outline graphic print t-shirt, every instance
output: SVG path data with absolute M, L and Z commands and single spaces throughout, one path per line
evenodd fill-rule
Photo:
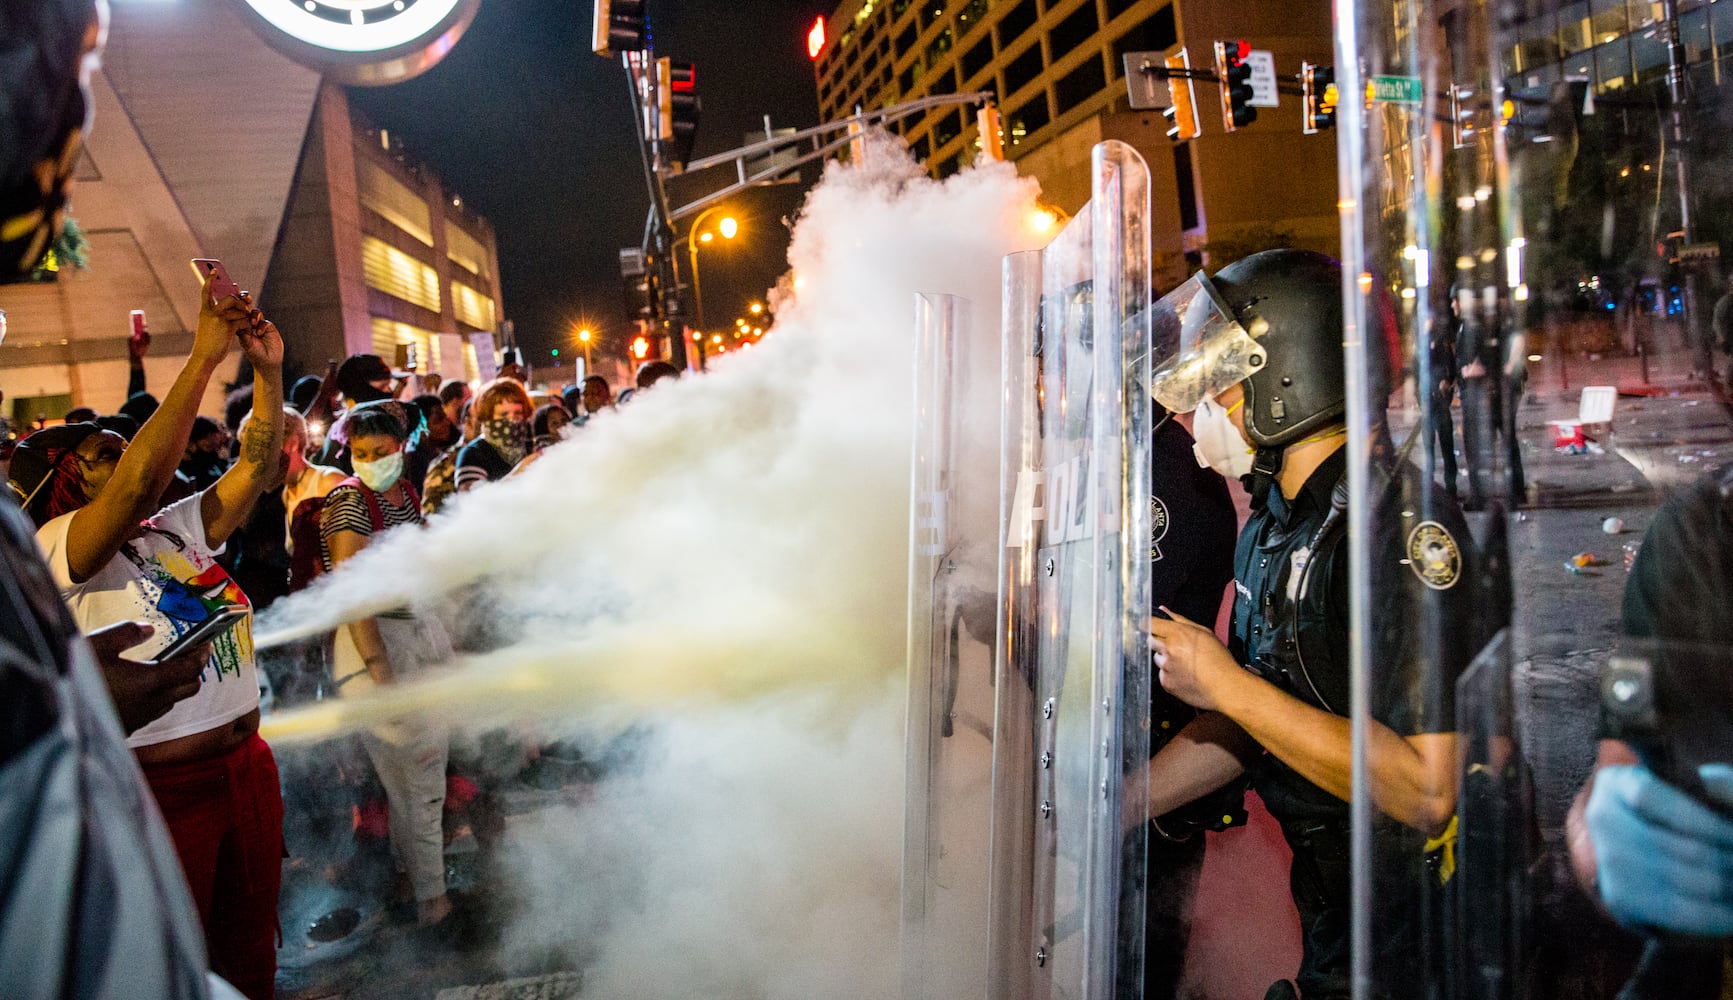
M 155 627 L 154 636 L 130 656 L 140 658 L 152 655 L 226 605 L 250 606 L 248 598 L 220 566 L 204 535 L 200 493 L 167 506 L 142 524 L 139 532 L 99 571 L 81 584 L 71 582 L 66 549 L 67 534 L 74 514 L 63 515 L 40 528 L 36 536 L 56 581 L 80 628 L 87 632 L 123 621 L 141 620 Z M 199 692 L 175 705 L 168 713 L 130 735 L 128 746 L 144 747 L 212 729 L 245 715 L 260 704 L 249 615 L 213 642 Z

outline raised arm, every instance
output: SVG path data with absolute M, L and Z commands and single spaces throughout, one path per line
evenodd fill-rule
M 243 330 L 240 336 L 242 347 L 254 371 L 253 409 L 244 431 L 237 460 L 201 498 L 201 513 L 207 541 L 213 548 L 222 544 L 243 524 L 256 500 L 275 476 L 282 445 L 283 401 L 282 369 L 283 347 L 279 333 L 270 321 L 262 321 L 256 330 Z
M 249 327 L 250 309 L 233 295 L 212 306 L 207 285 L 201 296 L 201 308 L 191 355 L 156 412 L 147 420 L 127 448 L 98 496 L 74 514 L 67 537 L 68 571 L 75 584 L 89 579 L 113 558 L 141 520 L 153 514 L 182 457 L 199 404 L 211 377 L 227 355 L 236 332 Z

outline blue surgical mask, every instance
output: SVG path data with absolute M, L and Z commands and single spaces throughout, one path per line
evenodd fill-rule
M 356 460 L 352 463 L 355 474 L 365 486 L 376 492 L 385 492 L 395 485 L 402 475 L 404 463 L 404 454 L 400 451 L 373 461 Z

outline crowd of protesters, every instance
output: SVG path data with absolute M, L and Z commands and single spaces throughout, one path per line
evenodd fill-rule
M 454 644 L 441 623 L 400 608 L 351 622 L 309 654 L 256 663 L 249 615 L 191 650 L 159 655 L 179 638 L 227 610 L 256 611 L 344 564 L 387 532 L 413 529 L 460 493 L 506 478 L 615 401 L 606 379 L 593 375 L 555 396 L 533 395 L 513 370 L 478 386 L 396 371 L 375 354 L 354 355 L 285 389 L 282 338 L 246 292 L 213 300 L 207 286 L 189 358 L 160 401 L 144 383 L 148 337 L 133 340 L 132 377 L 124 403 L 107 415 L 85 405 L 19 432 L 1 428 L 0 456 L 15 500 L 32 522 L 53 579 L 79 628 L 109 653 L 102 670 L 134 756 L 163 815 L 202 924 L 212 969 L 254 1000 L 273 996 L 285 836 L 281 781 L 271 749 L 259 735 L 260 718 L 280 689 L 291 698 L 351 696 L 419 674 L 452 658 Z M 360 740 L 382 798 L 399 902 L 424 929 L 455 924 L 444 859 L 449 733 L 429 720 L 404 719 L 364 732 Z M 220 368 L 238 345 L 251 381 L 230 391 L 220 415 L 197 412 Z M 641 371 L 638 389 L 671 372 Z M 114 663 L 150 663 L 150 670 L 109 669 Z

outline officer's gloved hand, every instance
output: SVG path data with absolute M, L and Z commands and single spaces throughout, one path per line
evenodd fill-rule
M 1600 896 L 1608 910 L 1620 923 L 1637 929 L 1658 930 L 1707 937 L 1733 937 L 1733 821 L 1665 782 L 1644 766 L 1626 765 L 1605 767 L 1597 773 L 1584 817 L 1595 851 Z M 1712 798 L 1733 807 L 1733 765 L 1708 764 L 1698 771 Z

